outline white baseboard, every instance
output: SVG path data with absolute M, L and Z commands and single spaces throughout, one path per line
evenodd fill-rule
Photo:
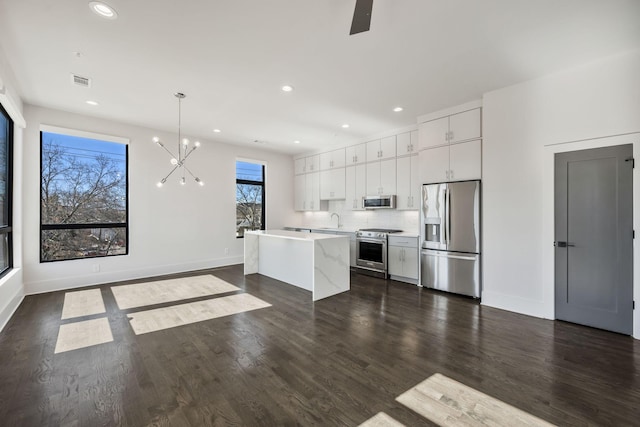
M 244 263 L 244 256 L 237 256 L 205 261 L 168 265 L 160 265 L 110 272 L 95 273 L 88 275 L 66 277 L 47 280 L 28 282 L 24 284 L 26 295 L 31 295 L 78 288 L 108 283 L 186 272 L 240 264 Z
M 8 301 L 8 302 L 5 306 L 0 313 L 0 331 L 2 331 L 22 302 L 25 296 L 21 289 Z
M 554 319 L 554 314 L 552 310 L 550 311 L 544 301 L 530 299 L 483 290 L 480 304 L 487 306 L 540 318 L 550 319 Z

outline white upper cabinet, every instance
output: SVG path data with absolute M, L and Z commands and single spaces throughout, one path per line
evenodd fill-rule
M 345 168 L 341 167 L 323 171 L 320 172 L 320 200 L 341 200 L 345 199 Z
M 449 117 L 442 118 L 419 124 L 419 142 L 420 150 L 424 149 L 448 144 L 449 121 Z
M 396 135 L 388 137 L 378 140 L 371 141 L 366 143 L 366 158 L 367 162 L 392 158 L 396 158 Z
M 362 199 L 366 194 L 366 167 L 363 163 L 355 166 L 346 167 L 346 186 L 345 209 L 350 210 L 364 210 L 362 206 Z
M 296 175 L 313 172 L 319 171 L 319 155 L 315 155 L 311 156 L 294 160 L 294 170 Z
M 481 179 L 481 139 L 423 150 L 419 154 L 420 177 L 421 183 L 430 183 L 456 181 L 461 181 L 475 179 Z
M 470 110 L 419 124 L 419 140 L 420 150 L 468 140 L 476 139 L 481 137 L 481 108 L 477 108 Z
M 474 140 L 467 142 L 449 145 L 450 153 L 449 181 L 461 181 L 481 178 L 481 150 L 482 140 Z
M 302 174 L 294 176 L 294 210 L 299 211 L 304 211 L 306 206 L 305 204 L 306 200 L 306 176 Z
M 326 201 L 320 201 L 320 172 L 313 172 L 294 176 L 294 209 L 297 211 L 313 211 L 326 210 L 328 206 Z
M 396 181 L 397 189 L 396 209 L 400 210 L 417 210 L 420 205 L 420 188 L 421 184 L 419 174 L 419 159 L 417 154 L 404 157 L 398 157 L 396 163 L 397 177 Z
M 294 160 L 294 167 L 295 175 L 299 175 L 305 173 L 306 171 L 306 158 L 300 158 Z
M 366 174 L 366 191 L 367 195 L 396 195 L 396 158 L 375 162 L 367 163 Z
M 481 138 L 481 111 L 480 107 L 475 109 L 452 115 L 449 118 L 449 143 L 453 143 Z
M 350 146 L 346 148 L 346 164 L 349 165 L 362 164 L 366 162 L 367 144 L 363 143 L 358 145 Z
M 325 170 L 343 167 L 345 166 L 345 149 L 344 148 L 320 154 L 320 170 Z

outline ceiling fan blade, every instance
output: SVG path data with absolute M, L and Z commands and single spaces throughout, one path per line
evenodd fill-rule
M 367 31 L 370 29 L 372 6 L 373 0 L 356 0 L 356 4 L 351 28 L 350 35 L 351 35 Z

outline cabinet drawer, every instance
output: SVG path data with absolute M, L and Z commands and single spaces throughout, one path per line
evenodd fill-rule
M 418 237 L 411 237 L 395 236 L 389 235 L 388 240 L 388 245 L 391 246 L 408 247 L 413 248 L 417 250 L 418 246 Z

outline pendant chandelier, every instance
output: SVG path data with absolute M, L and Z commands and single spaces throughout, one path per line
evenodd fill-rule
M 181 139 L 181 102 L 187 95 L 178 92 L 173 95 L 178 99 L 178 139 L 177 156 L 172 153 L 160 140 L 157 136 L 153 138 L 153 142 L 166 151 L 170 157 L 170 163 L 173 167 L 167 175 L 157 183 L 157 187 L 162 187 L 173 173 L 179 169 L 182 169 L 182 176 L 179 181 L 181 185 L 186 185 L 186 174 L 190 175 L 195 181 L 197 183 L 202 186 L 204 183 L 200 178 L 194 175 L 190 169 L 185 166 L 185 163 L 191 154 L 200 146 L 200 142 L 196 141 L 191 147 L 189 144 L 189 140 L 187 138 Z

